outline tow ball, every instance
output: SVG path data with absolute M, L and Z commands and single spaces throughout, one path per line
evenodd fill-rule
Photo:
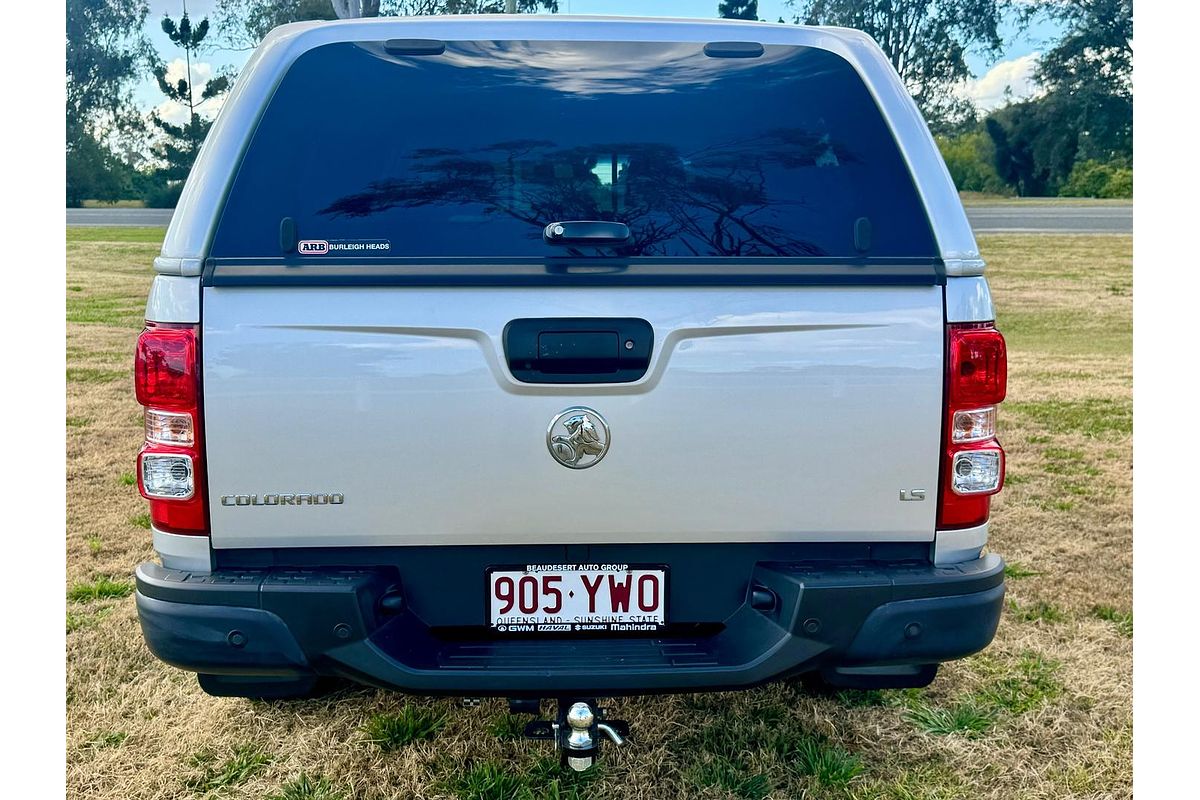
M 595 765 L 599 755 L 600 745 L 604 737 L 617 746 L 623 745 L 630 732 L 627 722 L 605 719 L 605 709 L 599 708 L 591 700 L 559 700 L 556 720 L 534 720 L 526 725 L 524 733 L 527 738 L 554 741 L 561 757 L 561 763 L 576 771 L 584 771 Z

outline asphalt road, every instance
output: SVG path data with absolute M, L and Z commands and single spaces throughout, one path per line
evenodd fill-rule
M 67 208 L 66 213 L 66 225 L 71 226 L 165 226 L 169 224 L 174 209 L 122 208 Z
M 1028 205 L 1011 203 L 1007 204 L 969 206 L 965 209 L 976 233 L 1010 232 L 1083 233 L 1132 233 L 1132 205 L 1077 205 L 1032 203 Z M 169 209 L 107 208 L 66 209 L 67 225 L 92 226 L 167 226 L 173 212 Z
M 1033 203 L 1027 205 L 1019 203 L 967 206 L 966 211 L 973 228 L 977 233 L 1008 232 L 1085 233 L 1132 233 L 1132 204 L 1103 204 L 1077 205 Z

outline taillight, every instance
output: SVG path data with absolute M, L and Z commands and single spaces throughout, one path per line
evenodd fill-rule
M 145 441 L 138 457 L 138 484 L 141 494 L 149 500 L 151 520 L 156 528 L 171 533 L 207 535 L 208 527 L 202 482 L 203 468 L 201 440 L 196 326 L 148 322 L 137 343 L 135 359 L 135 391 L 138 402 L 145 407 Z
M 990 497 L 1002 489 L 1004 474 L 1004 452 L 996 438 L 996 406 L 1005 398 L 1007 379 L 1007 358 L 1005 341 L 992 323 L 954 323 L 948 327 L 946 402 L 938 527 L 942 529 L 972 527 L 986 522 L 990 512 Z

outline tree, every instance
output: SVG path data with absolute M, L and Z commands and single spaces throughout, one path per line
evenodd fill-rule
M 348 12 L 355 0 L 218 0 L 215 11 L 216 29 L 225 46 L 231 49 L 246 50 L 254 48 L 270 30 L 280 25 L 300 21 L 336 19 L 335 7 L 346 5 Z M 506 9 L 506 0 L 381 0 L 358 0 L 362 16 L 412 16 L 446 14 L 487 13 L 503 13 Z M 558 0 L 516 0 L 517 11 L 524 13 L 536 12 L 543 9 L 554 12 L 558 10 Z
M 971 115 L 973 110 L 969 101 L 954 96 L 952 86 L 972 76 L 965 56 L 970 49 L 977 49 L 991 56 L 999 56 L 1002 46 L 999 25 L 1010 0 L 787 0 L 799 13 L 794 21 L 808 24 L 845 26 L 862 30 L 876 40 L 899 74 L 928 121 L 937 130 Z
M 1026 21 L 1040 15 L 1048 15 L 1065 25 L 1063 36 L 1040 60 L 1036 78 L 1047 92 L 1041 97 L 999 109 L 986 120 L 986 129 L 994 144 L 997 172 L 1023 195 L 1060 194 L 1100 194 L 1112 196 L 1127 195 L 1132 155 L 1132 0 L 1044 0 L 1021 14 Z
M 154 73 L 160 89 L 169 100 L 186 107 L 187 123 L 176 124 L 166 121 L 157 112 L 151 113 L 151 122 L 162 133 L 155 149 L 157 157 L 165 164 L 155 172 L 177 196 L 177 190 L 189 173 L 201 146 L 212 124 L 212 120 L 200 115 L 203 106 L 229 90 L 228 76 L 218 76 L 206 81 L 197 94 L 191 66 L 209 32 L 209 24 L 206 17 L 194 26 L 185 10 L 178 23 L 164 15 L 161 26 L 169 40 L 184 51 L 186 73 L 172 82 L 168 77 L 168 68 L 161 64 L 156 65 Z
M 67 205 L 77 205 L 84 199 L 117 199 L 122 181 L 120 164 L 111 147 L 114 137 L 141 129 L 141 120 L 132 99 L 132 86 L 149 65 L 151 50 L 142 30 L 148 10 L 145 0 L 68 0 L 66 10 L 66 132 Z
M 331 0 L 335 14 L 340 19 L 370 17 L 378 16 L 380 4 L 379 0 Z
M 758 21 L 758 0 L 722 0 L 718 7 L 718 15 L 722 18 Z
M 1027 17 L 1039 14 L 1046 15 L 1066 26 L 1062 37 L 1039 61 L 1036 78 L 1049 94 L 1056 96 L 1078 131 L 1080 158 L 1108 161 L 1132 159 L 1132 39 L 1133 35 L 1132 0 L 1044 0 L 1025 13 Z
M 1055 95 L 1011 104 L 992 113 L 985 121 L 985 128 L 994 145 L 996 171 L 1004 181 L 1014 186 L 1020 196 L 1041 196 L 1057 194 L 1060 187 L 1070 174 L 1078 153 L 1078 134 L 1061 99 Z

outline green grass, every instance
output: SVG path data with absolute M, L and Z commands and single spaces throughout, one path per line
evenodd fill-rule
M 930 705 L 921 702 L 912 704 L 904 714 L 904 718 L 926 733 L 938 735 L 962 734 L 968 737 L 974 737 L 990 729 L 995 722 L 995 713 L 992 708 L 969 698 L 949 708 Z
M 90 424 L 91 420 L 84 417 L 74 417 L 68 416 L 66 419 L 66 424 L 68 428 L 83 428 Z
M 924 764 L 904 769 L 894 777 L 879 781 L 867 787 L 865 791 L 858 796 L 875 800 L 961 800 L 970 795 L 959 778 L 947 765 L 940 764 Z
M 298 777 L 281 787 L 280 791 L 268 796 L 267 800 L 344 800 L 345 795 L 334 788 L 333 784 L 326 778 L 319 776 L 315 779 L 311 778 L 305 773 L 301 773 Z
M 1132 322 L 1127 316 L 1101 313 L 1088 308 L 1055 308 L 1033 307 L 1024 309 L 998 303 L 997 324 L 1013 350 L 1030 350 L 1059 356 L 1098 355 L 1122 355 L 1130 352 L 1132 339 Z
M 746 800 L 763 800 L 773 791 L 774 783 L 765 772 L 752 768 L 742 761 L 723 756 L 714 756 L 706 759 L 698 759 L 685 768 L 684 775 L 692 784 L 701 789 L 716 788 L 734 796 Z
M 242 784 L 259 771 L 271 763 L 272 758 L 254 744 L 245 744 L 237 747 L 229 758 L 219 764 L 215 763 L 215 758 L 210 752 L 202 752 L 193 757 L 191 765 L 204 768 L 199 773 L 185 779 L 184 784 L 187 788 L 197 793 L 217 792 Z
M 1017 620 L 1024 622 L 1044 622 L 1050 625 L 1067 621 L 1067 615 L 1063 610 L 1051 603 L 1044 601 L 1038 601 L 1026 606 L 1022 605 L 1012 599 L 1009 603 L 1009 609 Z
M 128 327 L 140 327 L 144 319 L 145 301 L 124 295 L 82 294 L 67 296 L 66 309 L 66 319 L 67 323 L 97 324 Z
M 556 756 L 544 756 L 524 770 L 519 769 L 515 762 L 490 760 L 472 763 L 464 770 L 455 765 L 446 765 L 447 776 L 443 782 L 445 789 L 462 800 L 588 800 L 609 795 L 596 791 L 594 785 L 603 775 L 603 767 L 595 766 L 584 773 L 576 773 L 561 766 Z
M 414 742 L 433 739 L 446 723 L 445 715 L 427 708 L 407 706 L 396 714 L 378 714 L 370 718 L 362 729 L 369 741 L 387 752 L 399 749 Z
M 102 599 L 123 598 L 129 596 L 133 590 L 133 585 L 127 581 L 115 580 L 106 576 L 101 576 L 90 582 L 77 583 L 68 590 L 67 599 L 72 602 L 84 603 Z
M 525 717 L 507 713 L 494 719 L 488 727 L 491 734 L 501 740 L 518 740 L 523 738 L 526 721 Z
M 1010 562 L 1005 564 L 1004 573 L 1005 577 L 1009 579 L 1023 579 L 1023 578 L 1040 576 L 1042 573 L 1031 570 L 1017 562 Z
M 119 370 L 90 367 L 67 367 L 66 372 L 66 379 L 68 383 L 96 384 L 113 382 L 120 380 L 132 380 L 131 373 L 127 370 Z
M 863 765 L 860 758 L 839 747 L 831 745 L 816 737 L 809 736 L 782 754 L 793 771 L 800 775 L 812 777 L 819 784 L 829 787 L 843 787 L 863 772 Z
M 127 739 L 128 734 L 120 731 L 106 731 L 97 734 L 87 741 L 85 746 L 94 749 L 106 749 L 120 746 Z
M 1035 652 L 1029 651 L 1021 656 L 1014 671 L 988 685 L 973 697 L 997 710 L 1017 715 L 1041 706 L 1061 696 L 1063 686 L 1054 678 L 1060 667 L 1058 662 L 1047 659 Z
M 123 242 L 161 244 L 167 228 L 154 226 L 150 227 L 71 226 L 66 226 L 66 243 L 93 242 Z
M 699 719 L 709 720 L 681 737 L 677 745 L 677 758 L 684 767 L 684 779 L 699 791 L 716 789 L 746 800 L 760 800 L 782 788 L 791 791 L 795 782 L 837 788 L 844 787 L 864 771 L 863 763 L 859 757 L 807 730 L 790 715 L 787 708 L 778 702 L 768 702 L 738 712 L 720 704 Z M 844 696 L 843 703 L 861 705 L 878 705 L 886 702 L 883 693 L 857 692 L 834 695 L 834 699 Z
M 130 518 L 129 522 L 132 526 L 144 529 L 150 529 L 151 525 L 151 519 L 149 513 L 142 513 Z
M 1092 615 L 1098 619 L 1113 623 L 1120 634 L 1128 638 L 1133 637 L 1133 612 L 1121 612 L 1111 606 L 1103 605 L 1096 605 L 1091 610 Z
M 1010 411 L 1041 425 L 1053 433 L 1060 434 L 1078 433 L 1093 437 L 1108 435 L 1131 435 L 1133 422 L 1131 402 L 1099 398 L 1089 398 L 1077 401 L 1050 400 L 1034 401 L 1008 401 L 1004 406 L 1006 413 Z
M 93 612 L 67 610 L 66 615 L 66 632 L 70 633 L 80 630 L 94 627 L 111 614 L 113 610 L 111 606 L 97 609 Z
M 847 708 L 870 707 L 882 706 L 887 704 L 887 696 L 882 690 L 872 689 L 868 690 L 848 689 L 836 692 L 834 698 L 839 704 Z
M 124 472 L 119 478 L 119 484 L 125 486 L 135 486 L 137 483 L 137 477 L 135 473 L 131 472 Z
M 85 542 L 90 552 L 93 554 L 99 553 L 103 545 L 102 540 L 94 536 L 86 538 Z
M 487 761 L 473 765 L 449 783 L 454 795 L 463 800 L 523 800 L 533 796 L 526 781 L 521 775 L 512 773 L 503 765 L 494 761 Z

